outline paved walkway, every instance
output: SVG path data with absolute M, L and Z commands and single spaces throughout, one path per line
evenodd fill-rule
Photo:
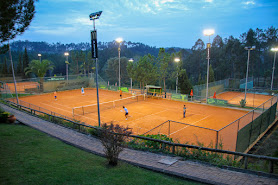
M 171 165 L 167 165 L 160 162 L 158 162 L 164 159 L 169 160 L 174 160 L 178 158 L 176 158 L 163 155 L 129 149 L 125 149 L 120 155 L 120 159 L 129 163 L 152 170 L 174 175 L 189 179 L 211 184 L 230 184 L 239 185 L 243 184 L 252 185 L 278 185 L 278 179 L 265 177 L 244 173 L 223 169 L 207 165 L 202 164 L 195 162 L 178 160 L 178 161 Z M 7 111 L 15 115 L 19 121 L 29 126 L 44 132 L 69 144 L 85 150 L 98 155 L 104 155 L 103 150 L 102 144 L 98 139 L 79 133 L 75 131 L 52 123 L 19 111 L 11 108 L 7 106 L 1 104 L 2 107 Z

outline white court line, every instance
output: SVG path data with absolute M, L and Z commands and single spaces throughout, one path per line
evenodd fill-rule
M 44 104 L 50 107 L 52 107 L 59 110 L 63 110 L 63 111 L 72 113 L 72 111 L 64 110 L 66 109 L 59 108 L 55 106 L 51 106 L 51 105 L 44 103 L 40 103 L 43 104 Z M 43 108 L 43 107 L 42 106 L 42 108 Z M 46 109 L 46 108 L 45 107 L 45 109 Z M 60 114 L 60 113 L 59 112 L 59 114 Z
M 188 125 L 182 128 L 183 129 L 177 130 L 177 131 L 170 134 L 171 135 L 176 133 L 190 126 L 190 125 Z M 210 117 L 210 115 L 208 116 L 193 123 L 191 125 L 195 125 L 194 124 L 199 122 L 209 117 Z
M 166 106 L 164 106 L 159 104 L 159 107 L 162 107 L 168 110 L 172 110 L 177 108 L 174 107 L 173 108 L 170 108 L 167 106 L 167 108 L 166 108 Z M 145 102 L 150 104 L 158 105 L 158 104 L 155 104 L 155 103 L 151 103 L 151 102 Z M 191 113 L 195 115 L 203 115 L 203 114 L 198 114 L 198 113 Z M 181 112 L 183 109 L 181 109 Z M 188 108 L 187 109 L 188 110 Z M 182 107 L 183 108 L 183 107 Z M 191 111 L 192 112 L 192 111 Z
M 44 104 L 51 107 L 61 110 L 62 110 L 66 112 L 68 112 L 72 114 L 72 111 L 69 111 L 64 109 L 58 108 L 54 106 L 48 105 L 50 104 L 42 103 L 43 104 Z M 87 118 L 94 121 L 98 121 L 97 120 L 86 116 L 81 116 Z M 58 114 L 60 114 L 59 112 Z M 55 113 L 56 113 L 56 112 L 55 111 Z

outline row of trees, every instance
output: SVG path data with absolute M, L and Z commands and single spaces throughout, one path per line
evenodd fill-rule
M 136 82 L 138 86 L 143 86 L 147 84 L 160 85 L 166 88 L 175 89 L 177 74 L 179 79 L 179 86 L 183 92 L 188 92 L 192 85 L 201 84 L 206 83 L 207 63 L 207 52 L 204 41 L 198 39 L 195 44 L 190 50 L 178 48 L 162 48 L 158 49 L 138 44 L 124 42 L 121 48 L 121 65 L 121 82 L 123 86 L 129 84 L 131 78 Z M 269 51 L 271 47 L 277 46 L 277 29 L 273 27 L 264 30 L 260 29 L 255 30 L 251 29 L 247 32 L 242 34 L 239 38 L 230 37 L 223 39 L 218 35 L 214 36 L 210 53 L 210 74 L 209 81 L 219 80 L 229 78 L 235 78 L 240 79 L 245 77 L 247 56 L 247 51 L 243 49 L 246 46 L 256 46 L 256 50 L 251 51 L 249 71 L 250 76 L 258 79 L 264 77 L 270 77 L 273 63 L 273 52 Z M 117 55 L 117 46 L 116 42 L 106 43 L 99 52 L 99 73 L 104 79 L 112 84 L 118 82 L 119 70 L 119 65 Z M 70 67 L 70 74 L 86 74 L 90 72 L 95 72 L 95 62 L 91 58 L 91 54 L 90 50 L 72 50 L 69 57 Z M 25 48 L 22 54 L 18 49 L 20 47 L 14 47 L 18 50 L 12 52 L 13 58 L 17 61 L 16 66 L 16 71 L 18 76 L 26 77 L 22 71 L 28 64 L 28 59 L 37 59 L 37 52 L 29 51 Z M 42 53 L 42 57 L 53 62 L 55 68 L 48 72 L 47 75 L 65 75 L 66 70 L 64 53 L 50 52 L 52 53 Z M 5 61 L 6 55 L 0 55 L 0 60 L 2 64 L 2 74 L 8 74 L 10 66 Z M 178 63 L 174 62 L 175 56 L 182 60 Z M 133 47 L 137 48 L 142 55 L 139 55 Z M 133 58 L 134 62 L 129 62 L 129 58 Z M 22 45 L 20 41 L 13 44 L 19 43 Z

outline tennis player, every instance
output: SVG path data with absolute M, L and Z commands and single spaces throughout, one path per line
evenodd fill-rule
M 128 111 L 126 107 L 124 105 L 123 107 L 125 111 L 125 113 L 126 121 L 128 118 L 127 119 L 128 114 Z
M 120 97 L 122 100 L 122 90 L 120 90 Z
M 54 91 L 54 99 L 57 100 L 57 93 L 58 92 Z
M 81 90 L 81 94 L 84 95 L 85 91 L 84 93 L 84 88 L 82 86 Z
M 185 118 L 186 112 L 186 105 L 184 105 L 183 110 L 183 118 Z

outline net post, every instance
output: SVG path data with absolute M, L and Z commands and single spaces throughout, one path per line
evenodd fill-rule
M 82 106 L 82 111 L 84 116 L 84 106 Z
M 72 108 L 72 113 L 74 118 L 74 108 Z

